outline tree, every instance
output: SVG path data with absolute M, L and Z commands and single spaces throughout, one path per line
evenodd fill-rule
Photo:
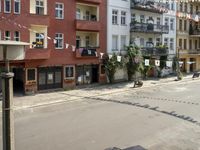
M 140 48 L 134 45 L 135 46 L 131 45 L 126 47 L 127 51 L 126 60 L 125 64 L 127 69 L 128 79 L 130 82 L 132 79 L 133 75 L 137 74 L 135 73 L 138 72 L 142 72 L 143 68 L 144 69 L 143 65 L 142 61 L 143 62 L 142 54 L 141 53 Z
M 104 58 L 104 62 L 103 62 L 104 64 L 107 77 L 108 77 L 109 83 L 113 83 L 114 81 L 114 76 L 117 70 L 117 68 L 121 66 L 122 65 L 121 63 L 117 61 L 117 55 L 114 53 L 110 59 L 107 54 L 106 56 L 105 54 Z

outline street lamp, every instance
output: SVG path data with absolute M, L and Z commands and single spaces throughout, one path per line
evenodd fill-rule
M 180 47 L 177 47 L 176 56 L 176 64 L 177 68 L 176 66 L 177 76 L 177 80 L 181 80 L 182 78 L 181 74 L 179 61 L 180 57 L 180 52 L 179 54 L 180 50 Z
M 5 68 L 3 72 L 0 76 L 2 79 L 2 92 L 3 96 L 2 107 L 2 124 L 3 130 L 2 134 L 3 140 L 3 150 L 15 150 L 14 137 L 14 124 L 13 105 L 13 81 L 14 73 L 10 72 L 9 65 L 9 60 L 19 60 L 24 59 L 25 55 L 25 53 L 24 49 L 25 45 L 29 45 L 29 43 L 20 42 L 12 41 L 0 41 L 0 61 L 4 61 L 5 63 Z

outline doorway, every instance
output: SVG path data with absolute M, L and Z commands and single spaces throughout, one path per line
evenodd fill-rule
M 23 94 L 24 92 L 24 77 L 25 75 L 23 67 L 12 67 L 11 70 L 14 74 L 13 81 L 13 90 L 15 95 L 18 94 Z

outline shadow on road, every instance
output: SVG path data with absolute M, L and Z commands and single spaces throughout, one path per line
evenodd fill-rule
M 123 149 L 122 149 L 115 147 L 104 149 L 107 150 L 148 150 L 138 145 L 136 146 L 131 147 Z

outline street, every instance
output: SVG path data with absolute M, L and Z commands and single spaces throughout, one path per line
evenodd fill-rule
M 73 101 L 53 104 L 36 107 L 19 109 L 15 111 L 15 140 L 16 150 L 104 150 L 108 148 L 115 147 L 123 149 L 130 147 L 139 146 L 143 149 L 154 150 L 200 150 L 200 97 L 199 93 L 200 85 L 200 80 L 173 84 L 168 84 L 137 89 L 131 88 L 118 92 L 114 92 L 109 94 L 103 95 L 86 96 L 80 92 L 79 95 L 69 95 L 68 91 L 63 93 L 63 95 L 79 98 L 75 101 Z M 2 145 L 2 134 L 0 130 L 0 145 Z

